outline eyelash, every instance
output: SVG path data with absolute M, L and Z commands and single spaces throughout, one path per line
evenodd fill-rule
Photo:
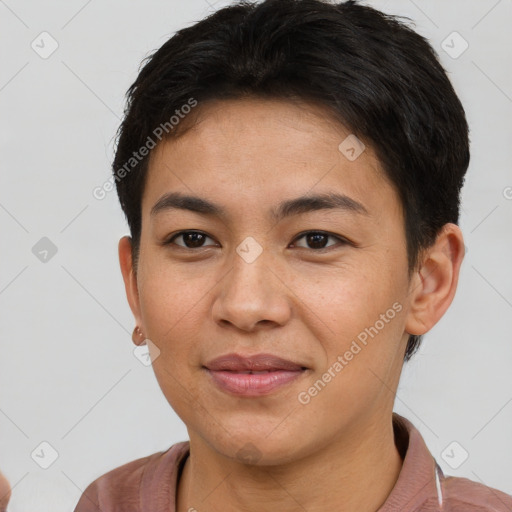
M 328 238 L 332 238 L 337 239 L 339 243 L 338 246 L 354 245 L 346 239 L 337 235 L 332 234 L 328 232 L 315 230 L 311 230 L 303 232 L 296 236 L 292 243 L 292 244 L 308 235 L 322 235 Z M 174 240 L 186 234 L 191 234 L 193 233 L 203 235 L 207 238 L 212 238 L 202 231 L 192 230 L 185 231 L 181 231 L 173 235 L 162 244 L 165 245 L 175 245 L 185 250 L 193 251 L 206 248 L 203 246 L 196 248 L 190 248 L 183 245 L 174 244 Z M 316 249 L 305 247 L 298 247 L 301 249 L 309 249 L 315 252 L 325 252 L 337 247 L 337 244 Z

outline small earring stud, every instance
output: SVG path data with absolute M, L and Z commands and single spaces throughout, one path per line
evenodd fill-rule
M 142 345 L 146 344 L 145 341 L 145 337 L 141 330 L 139 326 L 136 326 L 133 331 L 132 336 L 132 341 L 137 345 Z

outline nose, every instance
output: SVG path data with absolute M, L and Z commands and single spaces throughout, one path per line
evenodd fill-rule
M 291 317 L 291 302 L 290 291 L 276 266 L 274 257 L 264 250 L 255 261 L 249 262 L 243 259 L 238 253 L 234 253 L 232 267 L 219 282 L 212 312 L 214 320 L 219 324 L 225 326 L 232 326 L 244 331 L 252 331 L 256 329 L 273 327 L 285 325 Z

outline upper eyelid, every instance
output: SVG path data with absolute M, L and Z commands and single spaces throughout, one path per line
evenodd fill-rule
M 198 230 L 185 230 L 174 233 L 173 235 L 172 235 L 166 238 L 166 241 L 163 243 L 170 242 L 176 238 L 184 234 L 191 233 L 196 233 L 204 235 L 208 238 L 211 238 L 212 240 L 216 239 L 213 236 L 209 235 L 205 232 Z

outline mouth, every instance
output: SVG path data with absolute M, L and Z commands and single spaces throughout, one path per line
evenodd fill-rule
M 238 396 L 255 397 L 269 394 L 301 378 L 310 369 L 300 364 L 269 354 L 260 354 L 252 356 L 244 356 L 237 354 L 229 354 L 215 359 L 202 367 L 209 375 L 212 381 L 218 389 L 232 395 Z

